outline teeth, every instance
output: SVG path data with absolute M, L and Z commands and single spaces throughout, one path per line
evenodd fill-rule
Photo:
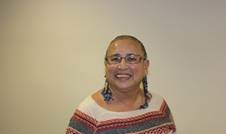
M 119 74 L 117 75 L 116 76 L 116 77 L 121 78 L 129 78 L 131 76 L 128 74 Z

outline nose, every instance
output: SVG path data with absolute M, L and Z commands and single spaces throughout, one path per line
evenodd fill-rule
M 125 58 L 122 58 L 121 62 L 118 64 L 118 68 L 121 69 L 127 69 L 128 67 L 128 66 L 126 62 Z

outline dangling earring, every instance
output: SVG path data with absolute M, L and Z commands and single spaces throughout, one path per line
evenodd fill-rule
M 112 93 L 109 87 L 109 85 L 106 79 L 105 82 L 104 88 L 101 92 L 101 93 L 104 98 L 105 103 L 106 102 L 111 102 L 109 101 L 113 100 L 112 95 Z
M 144 94 L 147 94 L 148 93 L 148 89 L 147 76 L 145 76 L 142 81 L 143 84 Z
M 148 102 L 150 99 L 151 95 L 148 91 L 148 85 L 147 80 L 147 76 L 145 76 L 142 81 L 143 87 L 144 92 L 145 102 L 144 104 L 140 106 L 140 109 L 144 109 L 148 107 Z

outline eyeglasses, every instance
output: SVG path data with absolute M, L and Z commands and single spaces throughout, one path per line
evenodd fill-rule
M 137 64 L 143 59 L 144 59 L 142 56 L 133 54 L 129 54 L 124 57 L 120 56 L 121 55 L 117 55 L 107 56 L 105 59 L 105 61 L 109 64 L 117 64 L 121 63 L 122 59 L 124 59 L 126 63 L 131 64 Z

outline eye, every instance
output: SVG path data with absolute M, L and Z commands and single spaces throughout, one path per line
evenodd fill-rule
M 127 62 L 132 63 L 136 63 L 138 61 L 138 57 L 134 55 L 130 55 L 126 57 Z
M 121 61 L 121 57 L 116 56 L 112 56 L 111 58 L 110 56 L 110 62 L 115 63 L 119 63 Z

